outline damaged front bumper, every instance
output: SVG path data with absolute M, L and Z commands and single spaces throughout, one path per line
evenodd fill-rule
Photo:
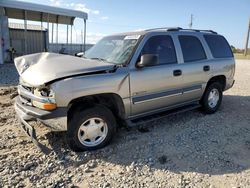
M 35 121 L 37 120 L 42 122 L 45 126 L 49 128 L 53 131 L 63 131 L 67 130 L 67 108 L 60 108 L 60 107 L 52 111 L 48 111 L 40 109 L 37 108 L 26 104 L 21 100 L 19 94 L 15 99 L 15 103 L 14 107 L 18 117 L 20 120 L 21 126 L 22 128 L 25 132 L 32 140 L 36 145 L 40 147 L 41 143 L 38 143 L 36 135 L 36 131 L 34 127 L 30 125 L 29 121 Z

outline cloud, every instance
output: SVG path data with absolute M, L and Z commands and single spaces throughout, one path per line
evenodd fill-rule
M 96 15 L 99 15 L 100 13 L 100 11 L 98 10 L 92 10 L 91 12 Z
M 104 20 L 108 20 L 110 18 L 107 16 L 103 16 L 99 19 Z
M 65 7 L 76 10 L 85 12 L 89 14 L 99 15 L 100 13 L 100 11 L 98 10 L 91 9 L 86 6 L 85 4 L 79 3 L 65 3 L 61 0 L 50 0 L 50 5 L 52 6 Z
M 85 4 L 79 3 L 76 4 L 72 3 L 71 2 L 70 7 L 71 7 L 76 10 L 85 12 L 89 14 L 99 15 L 100 13 L 100 11 L 98 10 L 93 10 L 89 8 L 87 8 Z
M 147 29 L 138 28 L 140 29 L 133 30 L 136 32 L 143 31 Z
M 61 6 L 61 1 L 59 0 L 50 0 L 51 5 L 54 6 Z
M 99 41 L 99 40 L 105 36 L 106 36 L 106 34 L 100 33 L 87 33 L 86 39 L 87 37 L 87 43 L 94 44 Z

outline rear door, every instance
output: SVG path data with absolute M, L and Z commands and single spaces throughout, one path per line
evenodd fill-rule
M 177 36 L 181 49 L 183 60 L 182 64 L 183 80 L 183 94 L 182 101 L 192 101 L 199 100 L 202 96 L 204 90 L 206 86 L 206 82 L 208 81 L 211 67 L 210 62 L 210 61 L 202 43 L 202 39 L 201 35 L 196 35 L 188 34 L 184 33 L 186 34 L 180 34 Z

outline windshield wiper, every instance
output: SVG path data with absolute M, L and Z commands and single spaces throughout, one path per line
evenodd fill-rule
M 106 63 L 115 64 L 113 63 L 112 63 L 103 58 L 89 58 L 92 60 L 98 60 L 102 62 Z

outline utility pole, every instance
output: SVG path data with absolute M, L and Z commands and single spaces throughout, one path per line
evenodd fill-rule
M 247 35 L 245 47 L 244 56 L 247 56 L 248 46 L 249 39 L 250 29 L 250 17 L 249 19 L 248 30 Z
M 192 29 L 193 23 L 193 14 L 191 14 L 189 26 L 190 29 Z

